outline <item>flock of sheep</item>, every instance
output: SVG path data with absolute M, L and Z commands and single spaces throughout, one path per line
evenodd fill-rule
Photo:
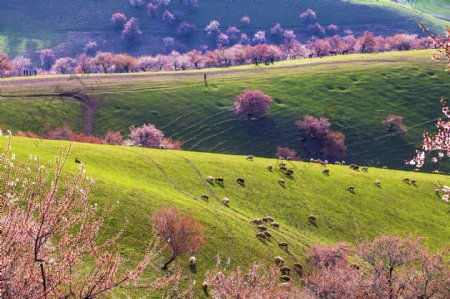
M 252 219 L 250 222 L 255 225 L 258 231 L 255 236 L 264 243 L 267 240 L 271 240 L 272 235 L 268 230 L 268 228 L 279 229 L 281 225 L 277 222 L 275 222 L 273 217 L 269 216 L 264 216 L 264 217 Z M 280 268 L 281 276 L 282 281 L 287 282 L 291 280 L 289 275 L 290 275 L 291 268 L 286 265 L 283 258 L 277 255 L 274 260 L 276 265 Z M 292 169 L 288 169 L 285 160 L 292 160 L 289 158 L 284 158 L 280 157 L 278 165 L 280 169 L 277 169 L 288 178 L 293 178 L 294 172 Z M 223 186 L 225 180 L 221 177 L 215 178 L 212 176 L 208 176 L 204 179 L 211 184 L 215 183 Z M 350 170 L 368 172 L 370 168 L 361 166 L 354 164 L 349 165 Z M 292 265 L 292 269 L 301 276 L 303 272 L 303 267 L 299 262 Z M 311 159 L 310 163 L 316 163 L 326 168 L 328 161 L 317 160 Z M 403 178 L 404 183 L 416 186 L 416 179 Z M 281 242 L 277 245 L 285 251 L 288 252 L 288 242 Z M 308 215 L 308 221 L 314 225 L 317 221 L 317 217 L 313 215 Z M 235 181 L 240 185 L 245 187 L 245 178 L 239 178 Z M 227 208 L 230 204 L 230 200 L 227 198 L 223 198 L 222 202 Z M 282 187 L 286 187 L 286 181 L 283 179 L 279 179 L 278 182 Z M 381 188 L 381 181 L 377 179 L 373 182 L 376 187 Z M 192 256 L 189 260 L 191 267 L 195 265 L 196 259 Z M 355 186 L 350 186 L 346 189 L 353 194 L 355 193 Z M 321 172 L 328 177 L 330 174 L 330 169 L 325 169 Z M 268 171 L 273 171 L 275 167 L 271 164 L 266 165 Z M 252 155 L 248 155 L 245 160 L 254 161 L 254 156 Z M 201 198 L 207 201 L 209 200 L 209 195 L 203 194 Z M 202 287 L 206 293 L 208 286 L 205 281 L 202 286 Z M 335 162 L 336 165 L 346 165 L 345 161 L 340 162 Z M 439 194 L 440 189 L 436 189 L 434 193 Z M 383 169 L 387 169 L 386 165 Z

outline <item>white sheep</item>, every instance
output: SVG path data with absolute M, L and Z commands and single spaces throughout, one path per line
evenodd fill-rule
M 191 267 L 195 266 L 196 262 L 196 258 L 195 256 L 191 256 L 189 259 L 189 263 Z
M 268 170 L 271 171 L 272 171 L 273 167 L 272 164 L 268 164 L 267 167 Z
M 252 155 L 247 155 L 246 160 L 254 161 L 253 160 L 254 156 Z
M 222 201 L 225 206 L 228 206 L 230 202 L 231 201 L 227 198 L 223 198 L 223 200 Z
M 341 164 L 344 165 L 347 163 L 344 161 L 342 161 Z
M 208 182 L 213 183 L 214 181 L 214 177 L 212 176 L 207 176 L 206 179 Z
M 283 179 L 279 179 L 278 182 L 280 185 L 285 186 L 285 180 Z
M 379 180 L 375 180 L 374 183 L 377 187 L 381 187 L 381 181 Z

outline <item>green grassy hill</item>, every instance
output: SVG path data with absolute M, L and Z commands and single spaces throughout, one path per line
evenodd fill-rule
M 13 0 L 0 2 L 1 17 L 0 22 L 0 51 L 5 51 L 14 56 L 25 53 L 36 59 L 35 51 L 45 47 L 54 47 L 58 56 L 74 56 L 82 51 L 85 44 L 92 40 L 98 41 L 98 50 L 107 50 L 115 52 L 129 52 L 136 55 L 161 52 L 163 48 L 163 37 L 175 36 L 175 27 L 162 24 L 160 15 L 157 19 L 152 19 L 147 15 L 145 7 L 133 8 L 126 0 L 114 1 L 90 1 L 72 0 L 46 1 Z M 238 26 L 244 32 L 251 35 L 258 30 L 268 30 L 278 22 L 286 28 L 293 29 L 303 43 L 309 36 L 306 26 L 298 15 L 309 7 L 317 11 L 317 21 L 324 26 L 334 23 L 339 26 L 341 35 L 346 28 L 358 34 L 368 30 L 379 34 L 388 35 L 401 32 L 420 33 L 418 22 L 423 19 L 434 31 L 442 31 L 446 22 L 436 18 L 400 6 L 384 5 L 361 5 L 355 2 L 328 0 L 305 0 L 301 1 L 289 0 L 237 0 L 233 1 L 201 0 L 198 8 L 193 11 L 185 11 L 179 1 L 173 0 L 168 9 L 174 12 L 181 9 L 186 15 L 186 20 L 197 25 L 197 33 L 189 40 L 177 39 L 177 49 L 183 50 L 209 43 L 203 28 L 212 20 L 218 20 L 224 30 L 232 25 Z M 133 16 L 139 19 L 140 26 L 144 34 L 141 44 L 133 49 L 127 49 L 121 44 L 119 33 L 113 30 L 110 20 L 111 14 L 117 12 L 124 12 L 128 18 Z M 252 18 L 251 24 L 245 27 L 241 26 L 240 19 L 244 14 Z
M 139 258 L 152 234 L 149 218 L 153 211 L 162 206 L 174 205 L 200 220 L 207 228 L 206 234 L 208 242 L 197 256 L 198 273 L 191 273 L 188 268 L 188 257 L 179 258 L 175 263 L 189 279 L 197 281 L 196 293 L 200 294 L 200 283 L 206 270 L 215 268 L 215 257 L 218 253 L 224 259 L 231 258 L 231 268 L 250 265 L 254 260 L 270 263 L 274 256 L 282 255 L 289 266 L 296 261 L 304 262 L 304 252 L 313 244 L 343 241 L 351 243 L 385 233 L 416 233 L 427 238 L 426 243 L 433 251 L 449 243 L 449 206 L 433 193 L 438 179 L 442 184 L 450 184 L 450 179 L 445 176 L 369 168 L 368 173 L 350 170 L 347 166 L 328 165 L 330 176 L 321 174 L 324 168 L 317 164 L 294 162 L 288 162 L 288 167 L 294 170 L 294 180 L 286 179 L 285 189 L 277 181 L 284 176 L 277 170 L 271 172 L 266 169 L 267 163 L 277 164 L 275 159 L 255 158 L 254 162 L 246 161 L 245 157 L 191 152 L 155 150 L 138 148 L 74 143 L 67 168 L 69 173 L 73 173 L 78 165 L 71 161 L 76 157 L 83 161 L 88 175 L 97 181 L 90 199 L 101 206 L 107 203 L 119 202 L 118 206 L 106 223 L 104 233 L 108 235 L 119 229 L 127 218 L 129 223 L 120 242 L 128 264 Z M 69 143 L 62 141 L 50 141 L 13 137 L 12 148 L 18 162 L 27 162 L 29 154 L 38 155 L 43 162 L 54 160 L 61 144 L 66 150 Z M 282 225 L 279 230 L 270 229 L 274 240 L 264 243 L 258 241 L 255 236 L 257 229 L 249 223 L 252 218 L 269 215 Z M 226 179 L 223 187 L 206 183 L 204 178 L 210 175 Z M 289 243 L 289 254 L 278 248 L 277 244 L 284 241 Z M 404 177 L 417 180 L 417 187 L 401 182 Z M 317 225 L 310 224 L 306 218 L 313 213 L 317 218 Z M 239 177 L 246 178 L 246 186 L 242 187 L 234 181 Z M 230 207 L 224 206 L 220 200 L 225 197 L 230 198 Z M 211 197 L 208 203 L 200 199 L 201 194 L 207 194 Z M 158 271 L 159 263 L 148 271 L 149 276 Z M 351 185 L 355 186 L 357 192 L 353 194 L 346 190 Z M 373 182 L 378 179 L 382 181 L 382 188 L 376 187 Z M 135 295 L 153 297 L 152 294 L 132 293 Z M 117 295 L 125 295 L 126 290 L 118 290 Z M 0 140 L 2 148 L 6 145 L 3 136 Z
M 184 150 L 237 154 L 250 154 L 273 157 L 277 145 L 296 148 L 304 159 L 310 159 L 302 149 L 300 136 L 293 123 L 307 114 L 329 117 L 333 130 L 345 132 L 349 152 L 348 161 L 373 166 L 396 168 L 405 168 L 403 161 L 411 158 L 424 130 L 432 130 L 437 118 L 441 116 L 439 100 L 441 96 L 449 97 L 450 83 L 449 74 L 444 71 L 444 65 L 431 61 L 431 51 L 410 52 L 397 52 L 368 55 L 353 55 L 281 62 L 271 66 L 256 67 L 252 66 L 225 69 L 183 72 L 72 76 L 57 76 L 7 79 L 0 82 L 2 90 L 0 101 L 0 127 L 16 130 L 39 130 L 68 124 L 75 129 L 85 130 L 86 122 L 81 104 L 72 98 L 56 95 L 66 92 L 82 91 L 100 103 L 90 128 L 97 135 L 102 135 L 109 129 L 120 130 L 126 135 L 130 126 L 138 126 L 148 122 L 153 123 L 170 137 L 184 141 Z M 260 89 L 275 98 L 270 114 L 255 121 L 243 121 L 236 117 L 233 111 L 234 98 L 245 89 Z M 382 120 L 389 114 L 403 115 L 409 130 L 405 136 L 393 136 L 387 133 L 382 125 Z M 203 71 L 208 74 L 209 86 L 203 86 Z
M 406 8 L 413 9 L 436 17 L 445 20 L 450 20 L 450 0 L 395 0 L 397 1 L 389 0 L 355 0 L 355 2 L 368 3 L 375 5 L 384 5 L 393 7 L 396 6 L 402 6 Z

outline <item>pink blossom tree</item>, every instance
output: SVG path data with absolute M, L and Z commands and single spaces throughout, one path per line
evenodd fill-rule
M 157 5 L 154 3 L 149 3 L 147 6 L 147 14 L 152 18 L 156 18 L 157 15 L 158 5 Z
M 242 16 L 240 20 L 243 25 L 247 25 L 251 23 L 251 18 L 248 16 Z
M 139 41 L 142 35 L 142 31 L 140 30 L 138 20 L 133 17 L 125 24 L 121 34 L 122 39 L 126 44 L 131 45 L 136 42 Z
M 272 101 L 272 97 L 266 94 L 259 90 L 251 90 L 243 93 L 238 96 L 235 101 L 235 108 L 238 115 L 249 117 L 249 118 L 254 117 L 260 117 L 265 115 L 269 112 Z
M 111 19 L 112 24 L 114 25 L 115 29 L 120 30 L 122 29 L 125 24 L 127 20 L 125 14 L 119 12 L 117 13 L 112 14 Z
M 409 131 L 408 130 L 406 126 L 403 122 L 404 121 L 404 117 L 397 115 L 389 115 L 383 120 L 383 124 L 385 128 L 388 132 L 399 134 L 405 134 Z
M 156 246 L 150 244 L 143 257 L 134 269 L 124 269 L 123 260 L 117 242 L 124 230 L 120 230 L 109 238 L 99 240 L 100 229 L 112 210 L 112 207 L 99 208 L 90 201 L 89 195 L 94 183 L 85 176 L 85 171 L 82 166 L 71 179 L 63 182 L 63 171 L 69 157 L 70 150 L 66 153 L 60 152 L 56 159 L 56 165 L 53 170 L 45 168 L 37 157 L 23 165 L 14 165 L 15 161 L 8 153 L 9 145 L 1 158 L 2 172 L 0 204 L 1 210 L 0 226 L 1 274 L 0 287 L 3 298 L 94 298 L 108 295 L 115 287 L 128 286 L 139 279 L 149 263 L 155 259 L 158 251 Z M 165 278 L 141 287 L 162 288 L 171 282 L 171 278 Z M 28 167 L 33 169 L 29 174 Z
M 165 10 L 162 16 L 162 20 L 164 23 L 169 25 L 174 23 L 175 22 L 175 18 L 173 14 L 168 10 Z
M 315 22 L 315 21 L 317 17 L 315 11 L 311 9 L 307 9 L 307 10 L 300 14 L 299 17 L 305 21 L 307 23 L 311 23 Z
M 324 146 L 322 150 L 322 154 L 327 158 L 333 160 L 340 160 L 346 156 L 347 154 L 347 147 L 345 143 L 345 136 L 342 132 L 330 131 L 329 131 L 324 141 L 325 142 Z
M 44 70 L 50 70 L 52 66 L 55 62 L 56 60 L 54 52 L 52 49 L 44 49 L 40 51 L 40 59 L 41 65 Z
M 295 160 L 299 160 L 298 154 L 297 154 L 296 150 L 288 147 L 277 146 L 276 150 L 274 157 L 275 155 L 275 158 L 279 158 Z
M 309 137 L 315 139 L 319 139 L 323 138 L 328 134 L 330 126 L 330 123 L 328 119 L 324 117 L 316 118 L 310 115 L 306 115 L 303 119 L 296 122 L 296 126 L 302 131 Z

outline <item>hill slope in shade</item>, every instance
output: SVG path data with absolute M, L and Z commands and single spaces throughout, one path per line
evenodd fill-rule
M 245 157 L 191 152 L 157 150 L 73 143 L 66 175 L 73 173 L 78 165 L 71 161 L 77 156 L 84 164 L 88 175 L 97 181 L 90 200 L 101 205 L 119 203 L 102 232 L 108 236 L 121 227 L 127 218 L 129 222 L 121 242 L 121 248 L 130 260 L 136 260 L 144 249 L 147 242 L 153 235 L 149 219 L 153 211 L 162 206 L 174 205 L 198 219 L 206 226 L 208 243 L 197 256 L 197 274 L 189 272 L 187 257 L 182 257 L 175 262 L 190 279 L 201 281 L 205 272 L 215 267 L 215 257 L 218 253 L 224 260 L 231 257 L 231 267 L 246 266 L 256 261 L 270 262 L 275 255 L 282 255 L 290 265 L 297 260 L 303 262 L 306 250 L 313 244 L 343 241 L 351 243 L 385 233 L 397 232 L 401 234 L 411 232 L 427 237 L 426 244 L 435 251 L 449 243 L 449 206 L 433 193 L 437 180 L 444 184 L 450 184 L 449 178 L 444 176 L 370 168 L 368 173 L 350 170 L 347 166 L 328 165 L 330 176 L 322 175 L 323 167 L 312 163 L 288 162 L 288 167 L 294 170 L 294 180 L 286 179 L 285 189 L 277 181 L 284 176 L 277 170 L 267 171 L 266 165 L 271 162 L 276 168 L 277 160 L 257 158 L 252 162 L 246 161 Z M 26 162 L 29 154 L 38 155 L 43 162 L 54 160 L 61 144 L 67 150 L 69 143 L 61 141 L 50 141 L 13 137 L 12 148 L 18 162 Z M 264 244 L 256 239 L 256 228 L 250 223 L 251 219 L 269 215 L 282 225 L 279 230 L 270 229 L 274 239 Z M 224 186 L 210 185 L 203 179 L 209 175 L 225 178 Z M 290 247 L 290 255 L 278 248 L 277 243 L 287 241 Z M 417 187 L 401 182 L 404 177 L 417 179 Z M 317 218 L 317 225 L 310 224 L 306 218 L 313 213 Z M 242 187 L 234 181 L 239 177 L 245 178 L 246 186 Z M 225 197 L 230 198 L 230 207 L 224 206 L 220 200 Z M 211 197 L 208 203 L 200 199 L 201 194 L 207 194 Z M 346 191 L 349 185 L 355 186 L 356 194 Z M 376 187 L 373 182 L 378 179 L 382 181 L 382 188 Z M 5 146 L 5 138 L 1 137 L 1 146 Z M 156 264 L 154 271 L 159 271 Z M 126 293 L 119 290 L 118 294 Z
M 5 51 L 13 56 L 26 53 L 37 61 L 36 50 L 48 47 L 55 48 L 57 56 L 74 56 L 82 51 L 87 42 L 96 41 L 98 45 L 97 51 L 130 52 L 135 55 L 159 53 L 163 51 L 163 37 L 175 36 L 177 26 L 169 26 L 161 23 L 161 14 L 167 8 L 160 9 L 157 19 L 148 17 L 145 6 L 134 8 L 126 0 L 116 1 L 82 1 L 78 0 L 40 1 L 14 0 L 0 3 L 2 14 L 0 21 L 0 51 Z M 324 26 L 335 24 L 339 26 L 339 33 L 343 34 L 344 30 L 349 29 L 358 35 L 367 30 L 377 34 L 390 35 L 397 33 L 421 33 L 418 24 L 422 19 L 435 31 L 443 31 L 446 22 L 418 12 L 394 5 L 361 5 L 357 3 L 331 0 L 305 0 L 301 1 L 289 0 L 257 0 L 253 1 L 243 0 L 228 1 L 214 0 L 200 0 L 198 9 L 186 11 L 179 2 L 175 0 L 167 7 L 171 12 L 182 11 L 187 21 L 196 25 L 196 34 L 188 39 L 177 39 L 176 48 L 182 51 L 206 44 L 212 46 L 204 31 L 205 26 L 212 20 L 220 21 L 221 29 L 225 30 L 230 26 L 236 26 L 251 37 L 258 29 L 267 31 L 277 23 L 288 29 L 294 30 L 299 38 L 303 42 L 310 38 L 306 24 L 297 16 L 309 7 L 317 12 L 317 21 Z M 111 14 L 122 11 L 128 18 L 137 17 L 144 35 L 140 44 L 132 48 L 127 48 L 120 42 L 120 32 L 115 31 L 111 24 Z M 250 16 L 252 21 L 249 26 L 242 26 L 239 19 L 245 15 Z
M 67 124 L 78 130 L 84 130 L 86 126 L 85 114 L 81 104 L 72 97 L 56 96 L 62 92 L 83 92 L 101 103 L 89 128 L 97 135 L 102 135 L 109 129 L 120 130 L 126 135 L 131 125 L 139 126 L 145 123 L 153 123 L 170 137 L 184 141 L 184 149 L 189 150 L 236 154 L 253 154 L 261 156 L 272 157 L 277 146 L 288 146 L 296 149 L 304 159 L 310 159 L 310 155 L 302 149 L 302 141 L 294 123 L 308 114 L 329 117 L 333 130 L 345 132 L 349 155 L 345 160 L 364 165 L 374 165 L 408 169 L 402 161 L 411 158 L 424 130 L 433 130 L 437 118 L 441 117 L 439 100 L 441 96 L 449 97 L 450 82 L 442 64 L 437 64 L 430 59 L 431 51 L 410 52 L 397 52 L 368 55 L 350 55 L 317 59 L 281 62 L 269 67 L 257 67 L 252 66 L 215 70 L 163 73 L 73 76 L 57 76 L 2 80 L 2 89 L 0 126 L 17 130 L 28 130 L 39 131 L 46 127 L 55 127 Z M 274 98 L 270 114 L 255 121 L 243 121 L 233 113 L 233 104 L 235 97 L 246 89 L 260 89 Z M 389 113 L 404 116 L 409 132 L 403 136 L 393 136 L 382 126 L 382 121 Z M 203 72 L 208 74 L 209 87 L 205 87 L 203 83 Z

